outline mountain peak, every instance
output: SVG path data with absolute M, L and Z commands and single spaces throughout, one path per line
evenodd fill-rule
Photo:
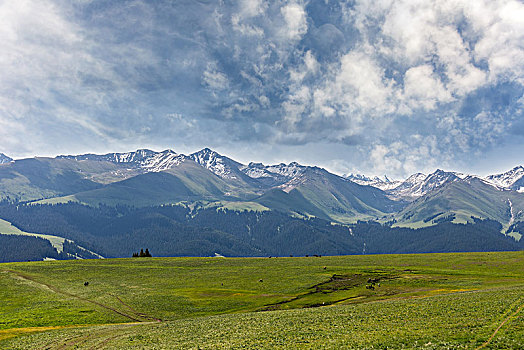
M 241 167 L 240 170 L 246 175 L 252 178 L 257 179 L 264 179 L 264 181 L 269 181 L 275 184 L 277 183 L 281 184 L 290 180 L 298 175 L 302 175 L 307 167 L 303 166 L 298 163 L 294 161 L 288 164 L 282 163 L 274 165 L 265 165 L 261 163 L 249 163 L 249 165 Z
M 212 149 L 208 147 L 206 147 L 189 155 L 205 155 L 211 157 L 221 157 L 231 159 L 228 157 L 223 155 Z
M 222 155 L 211 149 L 206 147 L 199 151 L 191 154 L 188 157 L 200 165 L 214 173 L 216 175 L 223 178 L 230 179 L 237 179 L 239 176 L 239 168 L 243 166 L 242 164 Z
M 524 167 L 519 165 L 508 171 L 500 174 L 490 175 L 483 179 L 499 187 L 520 191 L 523 186 L 524 188 Z
M 124 164 L 127 166 L 140 169 L 147 172 L 158 172 L 166 170 L 180 164 L 186 157 L 177 153 L 169 149 L 161 152 L 157 152 L 147 149 L 139 149 L 135 151 L 120 153 L 111 153 L 100 155 L 95 154 L 71 155 L 62 155 L 55 157 L 58 159 L 71 159 L 79 161 L 85 160 L 96 161 L 105 161 L 118 164 Z
M 383 179 L 375 175 L 373 178 L 360 174 L 354 174 L 352 173 L 344 177 L 347 179 L 358 184 L 363 185 L 372 186 L 380 189 L 384 191 L 390 190 L 395 188 L 402 183 L 399 181 L 391 181 L 385 174 Z
M 426 175 L 422 173 L 416 173 L 407 178 L 407 179 L 398 186 L 387 192 L 397 198 L 402 198 L 411 200 L 420 197 L 433 190 L 440 187 L 446 183 L 460 179 L 464 175 L 446 171 L 437 168 L 433 173 Z
M 0 153 L 0 164 L 3 164 L 8 163 L 12 161 L 13 161 L 13 159 L 7 156 L 3 153 Z
M 197 152 L 194 153 L 207 154 L 213 154 L 220 155 L 217 152 L 207 147 L 206 147 L 201 150 Z

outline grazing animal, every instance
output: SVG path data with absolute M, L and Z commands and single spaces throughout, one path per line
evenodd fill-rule
M 90 283 L 86 281 L 85 283 L 84 281 L 84 286 L 86 286 L 86 288 L 89 284 Z
M 328 267 L 324 266 L 323 269 L 326 270 L 327 268 Z
M 263 282 L 262 278 L 261 280 L 260 278 L 259 282 Z

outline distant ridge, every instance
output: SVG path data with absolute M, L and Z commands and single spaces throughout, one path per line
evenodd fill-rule
M 180 155 L 171 150 L 166 150 L 161 152 L 157 152 L 146 149 L 140 149 L 134 152 L 118 153 L 110 153 L 102 155 L 91 154 L 75 155 L 62 155 L 55 157 L 58 159 L 70 159 L 79 161 L 84 160 L 101 161 L 105 161 L 120 164 L 124 164 L 143 169 L 148 171 L 157 172 L 169 169 L 177 165 L 187 157 L 183 155 Z
M 514 190 L 521 192 L 524 192 L 524 166 L 517 166 L 507 172 L 501 174 L 491 175 L 487 176 L 485 179 L 490 182 L 494 184 L 503 188 Z
M 455 222 L 472 222 L 472 217 L 495 220 L 506 229 L 517 224 L 522 216 L 521 192 L 524 188 L 524 168 L 519 166 L 501 174 L 491 175 L 484 178 L 438 169 L 429 174 L 415 173 L 403 181 L 391 180 L 386 176 L 373 178 L 360 174 L 353 174 L 343 177 L 319 167 L 302 165 L 296 162 L 268 165 L 252 162 L 246 165 L 208 148 L 186 155 L 170 150 L 158 151 L 140 149 L 130 152 L 100 154 L 62 155 L 52 158 L 43 157 L 15 160 L 3 155 L 4 164 L 0 169 L 0 198 L 18 201 L 44 203 L 66 203 L 71 201 L 96 206 L 100 204 L 113 205 L 126 205 L 138 207 L 179 203 L 222 206 L 239 210 L 275 210 L 302 217 L 317 217 L 340 223 L 350 223 L 360 220 L 396 221 L 396 225 L 429 226 L 448 218 Z M 477 201 L 485 201 L 487 205 L 480 205 Z

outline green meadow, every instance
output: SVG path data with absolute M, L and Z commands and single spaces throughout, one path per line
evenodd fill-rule
M 0 349 L 64 349 L 85 348 L 129 349 L 302 348 L 306 349 L 335 348 L 421 348 L 425 349 L 458 348 L 470 349 L 485 348 L 516 349 L 524 346 L 524 252 L 437 254 L 341 256 L 337 257 L 252 258 L 147 258 L 59 261 L 0 264 Z

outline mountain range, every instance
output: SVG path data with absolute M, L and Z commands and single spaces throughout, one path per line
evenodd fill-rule
M 505 173 L 480 177 L 437 169 L 431 174 L 415 173 L 403 181 L 354 174 L 339 176 L 319 167 L 301 165 L 297 163 L 266 165 L 259 163 L 243 164 L 208 148 L 204 149 L 186 156 L 170 150 L 158 152 L 145 149 L 124 153 L 63 155 L 53 158 L 39 157 L 14 160 L 0 153 L 0 198 L 4 203 L 42 206 L 72 203 L 94 208 L 122 206 L 140 208 L 170 205 L 205 209 L 264 212 L 277 212 L 304 220 L 316 218 L 338 225 L 352 225 L 360 221 L 373 221 L 392 227 L 420 229 L 448 222 L 455 224 L 473 224 L 481 220 L 491 220 L 500 224 L 499 232 L 520 241 L 524 217 L 524 167 L 518 166 Z

